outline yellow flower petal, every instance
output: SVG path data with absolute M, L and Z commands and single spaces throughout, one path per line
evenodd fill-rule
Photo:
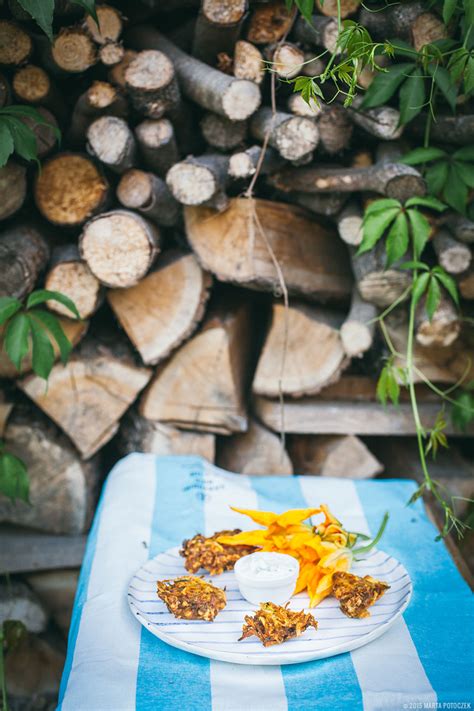
M 267 526 L 274 522 L 277 518 L 277 514 L 270 512 L 265 512 L 257 510 L 250 510 L 242 509 L 235 507 L 229 507 L 234 511 L 248 516 L 255 522 L 262 525 Z
M 277 517 L 276 522 L 281 526 L 287 527 L 288 525 L 300 523 L 316 513 L 320 513 L 320 508 L 309 508 L 307 509 L 296 509 L 287 511 L 281 514 Z
M 238 545 L 261 546 L 267 541 L 266 535 L 267 533 L 265 529 L 260 530 L 246 531 L 233 535 L 225 535 L 221 536 L 217 539 L 219 543 L 226 545 Z

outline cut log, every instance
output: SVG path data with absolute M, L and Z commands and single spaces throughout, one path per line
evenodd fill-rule
M 102 81 L 94 81 L 91 85 L 78 99 L 73 110 L 68 131 L 68 139 L 70 143 L 75 144 L 82 143 L 86 136 L 87 130 L 92 121 L 100 116 L 107 114 L 107 116 L 126 117 L 128 112 L 127 103 L 124 96 L 112 84 Z
M 295 24 L 294 34 L 297 41 L 306 45 L 317 47 L 323 47 L 332 53 L 336 51 L 338 36 L 338 25 L 337 20 L 332 17 L 325 17 L 315 14 L 312 17 L 311 25 L 304 17 L 299 17 Z
M 239 40 L 235 46 L 233 61 L 233 73 L 236 78 L 252 81 L 259 85 L 263 80 L 265 72 L 264 60 L 261 53 L 257 47 L 253 44 L 244 40 Z
M 87 265 L 81 258 L 76 244 L 69 244 L 56 247 L 53 251 L 50 266 L 45 278 L 45 288 L 52 291 L 57 291 L 70 298 L 75 304 L 82 319 L 87 319 L 95 312 L 101 302 L 101 288 L 100 283 L 92 273 Z M 71 316 L 71 312 L 60 302 L 51 300 L 46 303 L 48 308 L 63 316 Z
M 314 51 L 305 51 L 305 63 L 302 69 L 302 75 L 312 77 L 316 77 L 323 73 L 326 66 L 323 59 L 314 55 Z
M 343 107 L 336 105 L 324 107 L 318 118 L 318 126 L 320 137 L 320 143 L 325 152 L 331 155 L 341 152 L 349 147 L 352 137 L 353 127 L 347 112 Z
M 0 65 L 14 67 L 24 64 L 29 58 L 33 50 L 33 44 L 31 38 L 20 26 L 13 22 L 6 20 L 0 20 Z
M 222 300 L 219 308 L 211 312 L 199 333 L 186 343 L 161 367 L 140 402 L 140 413 L 147 419 L 160 421 L 183 429 L 228 434 L 247 431 L 247 419 L 244 403 L 247 382 L 250 350 L 250 322 L 251 312 L 248 304 L 241 302 L 238 306 L 230 308 Z
M 218 446 L 216 464 L 229 471 L 248 475 L 293 475 L 293 465 L 278 436 L 264 427 L 255 420 L 250 420 L 247 432 L 220 439 Z
M 322 226 L 307 212 L 293 206 L 261 200 L 242 199 L 232 199 L 228 210 L 218 215 L 208 208 L 185 208 L 185 221 L 188 240 L 203 268 L 215 274 L 218 279 L 261 290 L 277 291 L 282 287 L 268 248 L 269 244 L 280 266 L 288 292 L 318 299 L 344 299 L 350 293 L 352 280 L 348 259 L 344 247 L 330 230 Z
M 14 527 L 6 525 L 0 527 L 0 536 L 3 544 L 0 550 L 0 569 L 11 573 L 49 570 L 61 568 L 78 568 L 82 564 L 87 536 L 81 535 L 65 535 L 38 533 L 25 528 Z
M 5 434 L 5 440 L 8 451 L 22 459 L 27 468 L 30 481 L 30 505 L 20 501 L 13 503 L 2 497 L 0 504 L 0 522 L 17 524 L 53 533 L 78 534 L 86 531 L 89 527 L 98 492 L 100 476 L 97 459 L 86 463 L 81 461 L 75 449 L 53 424 L 30 409 L 16 407 L 8 423 Z M 70 395 L 72 408 L 77 393 L 72 388 Z M 43 380 L 39 386 L 44 396 L 45 389 Z M 99 424 L 95 419 L 92 424 L 95 428 Z
M 244 121 L 232 121 L 224 117 L 211 113 L 206 113 L 203 117 L 200 123 L 201 131 L 204 138 L 209 145 L 223 151 L 228 151 L 234 149 L 243 143 L 246 137 L 247 131 L 247 123 Z
M 22 206 L 25 200 L 27 191 L 26 168 L 11 160 L 6 165 L 0 168 L 0 220 L 6 219 L 16 213 Z
M 183 52 L 165 37 L 154 30 L 147 27 L 136 27 L 129 34 L 129 40 L 132 46 L 139 49 L 154 49 L 164 52 L 172 61 L 178 76 L 182 90 L 191 100 L 204 108 L 233 120 L 244 120 L 254 113 L 260 104 L 261 97 L 259 87 L 252 82 L 231 77 L 214 69 Z
M 218 209 L 226 209 L 228 202 L 224 192 L 229 164 L 229 157 L 219 154 L 206 154 L 198 157 L 190 156 L 185 160 L 175 164 L 167 173 L 166 183 L 177 201 L 185 205 L 201 205 L 208 203 Z
M 269 142 L 280 154 L 284 158 L 288 160 L 296 160 L 312 152 L 317 146 L 319 139 L 319 132 L 315 123 L 310 119 L 278 111 L 274 115 L 270 108 L 264 107 L 253 116 L 250 123 L 250 134 L 262 143 L 269 134 Z
M 472 258 L 472 254 L 469 246 L 458 241 L 452 236 L 448 230 L 440 229 L 435 235 L 432 241 L 440 265 L 450 274 L 460 274 L 466 271 L 470 266 Z
M 319 392 L 324 387 L 338 379 L 349 362 L 346 357 L 338 330 L 343 322 L 343 315 L 324 308 L 292 302 L 288 309 L 281 303 L 273 303 L 272 319 L 258 363 L 252 387 L 254 394 L 275 397 L 281 394 L 296 397 Z
M 411 29 L 412 42 L 416 51 L 419 52 L 425 45 L 432 44 L 448 37 L 447 28 L 443 21 L 437 17 L 433 12 L 424 12 L 417 17 L 413 23 Z
M 289 436 L 288 447 L 297 474 L 306 474 L 331 477 L 339 477 L 351 479 L 364 479 L 371 478 L 382 472 L 384 467 L 369 450 L 362 440 L 353 435 L 301 436 Z
M 243 151 L 238 152 L 230 156 L 228 173 L 231 178 L 236 179 L 241 179 L 248 178 L 254 175 L 259 165 L 259 174 L 265 175 L 273 172 L 282 165 L 283 160 L 276 150 L 267 145 L 263 159 L 261 158 L 263 147 L 255 145 L 250 147 Z
M 98 52 L 101 63 L 108 67 L 113 67 L 121 62 L 125 55 L 125 51 L 121 43 L 117 42 L 108 41 L 100 47 Z
M 458 277 L 458 284 L 459 290 L 463 298 L 472 300 L 474 297 L 474 265 L 472 262 L 469 270 Z
M 18 371 L 8 357 L 3 346 L 4 329 L 0 327 L 0 378 L 15 378 L 31 371 L 32 367 L 32 358 L 31 347 L 25 358 L 23 359 L 20 371 Z M 88 322 L 64 318 L 60 318 L 60 323 L 65 334 L 69 341 L 75 346 L 85 334 L 88 327 Z M 59 358 L 59 350 L 54 339 L 52 343 L 56 361 Z
M 327 16 L 334 17 L 338 17 L 338 5 L 340 5 L 340 10 L 341 18 L 344 19 L 350 15 L 354 14 L 358 9 L 361 3 L 361 0 L 343 0 L 339 3 L 335 0 L 316 0 L 316 6 L 321 13 Z
M 426 312 L 426 299 L 421 299 L 418 305 L 416 316 L 416 340 L 423 346 L 447 347 L 451 345 L 459 336 L 461 329 L 459 314 L 452 301 L 447 295 L 442 294 L 440 302 L 431 319 Z
M 59 116 L 64 113 L 64 106 L 56 88 L 53 84 L 48 74 L 42 67 L 31 64 L 27 64 L 16 71 L 14 75 L 12 84 L 14 93 L 17 99 L 22 102 L 42 105 L 51 110 Z
M 40 122 L 29 116 L 21 117 L 22 123 L 29 128 L 33 135 L 36 143 L 37 156 L 41 159 L 48 155 L 56 146 L 58 141 L 58 125 L 55 117 L 49 110 L 43 107 L 36 107 L 36 110 L 48 124 Z
M 289 198 L 291 202 L 295 202 L 299 205 L 306 208 L 316 215 L 320 215 L 328 217 L 333 217 L 337 215 L 347 200 L 347 194 L 341 193 L 322 193 L 318 194 L 300 193 L 292 193 Z
M 174 251 L 163 254 L 159 259 L 155 270 L 135 286 L 127 289 L 110 290 L 107 295 L 108 300 L 121 325 L 146 364 L 155 364 L 167 357 L 173 350 L 192 334 L 203 315 L 211 284 L 211 278 L 207 273 L 202 271 L 193 255 Z
M 134 286 L 146 275 L 160 250 L 160 234 L 157 227 L 136 213 L 126 210 L 115 210 L 102 214 L 87 222 L 79 239 L 79 247 L 81 256 L 87 263 L 92 273 L 106 286 L 121 288 Z
M 337 224 L 339 235 L 343 241 L 350 245 L 357 246 L 362 242 L 363 232 L 362 228 L 363 216 L 362 211 L 359 205 L 356 201 L 352 200 L 344 206 L 337 218 Z
M 42 379 L 35 375 L 28 376 L 18 383 L 19 387 L 67 434 L 79 451 L 83 459 L 90 459 L 117 432 L 120 418 L 132 403 L 151 377 L 151 370 L 136 366 L 125 344 L 114 345 L 111 349 L 88 338 L 73 353 L 67 364 L 54 366 L 49 377 L 47 391 Z
M 28 225 L 19 225 L 6 230 L 0 234 L 0 296 L 9 296 L 22 299 L 32 291 L 40 273 L 46 265 L 49 257 L 49 249 L 46 242 L 38 230 Z
M 200 10 L 196 22 L 192 47 L 192 54 L 198 59 L 211 65 L 216 65 L 218 53 L 232 54 L 236 43 L 239 37 L 241 29 L 247 10 L 247 0 L 207 0 L 202 0 Z
M 410 275 L 406 271 L 400 270 L 393 266 L 386 270 L 386 264 L 385 246 L 380 240 L 372 250 L 357 256 L 355 248 L 352 252 L 352 264 L 354 276 L 360 293 L 363 299 L 380 307 L 389 306 L 407 290 L 411 283 Z
M 349 358 L 356 357 L 360 357 L 371 348 L 373 342 L 375 329 L 375 320 L 378 314 L 378 308 L 373 304 L 363 300 L 359 293 L 358 288 L 354 286 L 352 297 L 350 310 L 343 324 L 342 324 L 340 333 L 343 346 L 346 354 Z
M 382 162 L 366 168 L 319 168 L 315 166 L 298 168 L 287 168 L 272 176 L 271 182 L 274 186 L 283 191 L 320 192 L 330 192 L 339 191 L 343 192 L 370 191 L 382 194 L 399 200 L 403 202 L 411 196 L 423 196 L 426 192 L 426 185 L 420 173 L 410 166 L 396 163 Z
M 258 44 L 266 44 L 275 43 L 281 40 L 290 30 L 294 20 L 295 14 L 294 10 L 289 10 L 284 1 L 285 0 L 269 0 L 271 1 L 254 6 L 250 19 L 247 32 L 247 38 L 251 43 Z
M 146 217 L 158 225 L 167 226 L 173 226 L 179 223 L 181 214 L 181 209 L 179 204 L 172 195 L 164 181 L 152 173 L 134 169 L 132 169 L 123 174 L 117 187 L 117 198 L 124 207 L 137 210 Z
M 87 130 L 87 150 L 102 163 L 115 172 L 121 174 L 136 164 L 137 158 L 136 142 L 133 134 L 126 121 L 118 117 L 106 115 L 96 119 L 90 124 Z
M 360 128 L 379 139 L 386 141 L 396 140 L 402 135 L 404 127 L 400 125 L 400 114 L 398 110 L 388 106 L 381 106 L 363 111 L 357 109 L 359 102 L 355 101 L 353 107 L 350 107 L 346 110 L 352 121 Z
M 363 5 L 361 9 L 359 17 L 359 22 L 368 29 L 370 33 L 373 37 L 382 41 L 394 36 L 409 42 L 413 41 L 411 35 L 413 26 L 418 17 L 426 12 L 426 4 L 420 0 L 410 0 L 399 5 L 388 5 L 382 8 L 378 7 L 376 12 L 373 7 Z
M 160 177 L 164 177 L 170 168 L 179 161 L 179 155 L 176 143 L 173 126 L 169 120 L 164 118 L 156 120 L 150 119 L 144 121 L 135 128 L 135 134 L 144 163 L 147 168 L 157 173 Z
M 123 89 L 126 89 L 125 73 L 131 62 L 136 58 L 138 53 L 135 51 L 127 48 L 124 52 L 122 59 L 109 70 L 108 77 L 110 82 Z
M 124 417 L 121 424 L 118 446 L 122 456 L 136 452 L 141 452 L 155 454 L 160 456 L 177 455 L 194 455 L 203 457 L 213 464 L 215 456 L 215 435 L 210 433 L 180 430 L 165 424 L 146 419 L 132 409 Z
M 433 124 L 431 134 L 433 141 L 437 141 L 457 145 L 468 145 L 474 142 L 474 114 L 460 114 L 456 116 L 446 115 L 437 115 L 437 120 Z M 425 113 L 421 113 L 408 125 L 408 132 L 418 138 L 423 136 L 428 115 Z
M 16 580 L 0 583 L 0 627 L 7 620 L 17 620 L 24 624 L 28 632 L 37 633 L 45 632 L 48 620 L 48 616 L 46 611 L 39 598 L 22 582 Z
M 104 45 L 108 42 L 116 42 L 120 37 L 123 27 L 123 21 L 119 10 L 109 5 L 101 4 L 96 7 L 96 12 L 99 23 L 98 25 L 90 14 L 85 15 L 84 26 L 91 36 L 95 43 L 100 45 Z
M 28 575 L 26 579 L 29 585 L 34 591 L 65 636 L 67 637 L 70 624 L 72 611 L 77 587 L 78 577 L 78 570 L 58 570 L 35 573 Z
M 304 53 L 300 48 L 293 44 L 288 42 L 279 43 L 273 53 L 271 70 L 280 78 L 285 79 L 290 79 L 299 75 L 304 63 Z
M 106 179 L 91 160 L 79 154 L 69 153 L 62 153 L 54 156 L 42 165 L 42 170 L 38 173 L 34 188 L 34 194 L 36 205 L 44 217 L 51 222 L 60 226 L 79 226 L 86 220 L 104 208 L 108 197 L 108 185 Z
M 468 219 L 457 213 L 449 213 L 446 217 L 446 224 L 457 240 L 467 244 L 474 244 L 474 221 Z
M 150 118 L 159 119 L 166 113 L 178 107 L 180 102 L 180 93 L 173 65 L 169 58 L 163 52 L 155 50 L 147 50 L 138 53 L 125 70 L 125 83 L 135 109 L 140 113 Z
M 47 47 L 47 51 L 50 53 L 54 68 L 61 73 L 76 74 L 84 72 L 92 67 L 97 61 L 97 54 L 95 45 L 92 39 L 88 33 L 79 27 L 62 28 L 54 39 L 52 45 Z

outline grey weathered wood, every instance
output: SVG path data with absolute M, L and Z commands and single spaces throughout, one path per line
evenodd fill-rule
M 34 531 L 22 528 L 4 525 L 0 527 L 0 573 L 8 572 L 15 573 L 77 567 L 81 565 L 84 553 L 87 537 L 82 535 L 68 536 L 44 534 Z

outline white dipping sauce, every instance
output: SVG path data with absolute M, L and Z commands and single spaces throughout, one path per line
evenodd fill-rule
M 256 604 L 263 602 L 273 602 L 277 604 L 283 604 L 288 601 L 293 593 L 299 573 L 299 564 L 297 560 L 289 555 L 272 552 L 257 552 L 241 558 L 235 564 L 234 571 L 242 596 L 250 602 Z

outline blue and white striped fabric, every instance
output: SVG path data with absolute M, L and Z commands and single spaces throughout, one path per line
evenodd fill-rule
M 60 696 L 59 711 L 289 711 L 368 711 L 408 709 L 474 708 L 472 597 L 442 543 L 434 543 L 436 532 L 424 513 L 421 502 L 406 508 L 406 502 L 415 489 L 414 482 L 403 480 L 368 481 L 358 482 L 318 477 L 250 477 L 228 473 L 196 457 L 159 457 L 135 454 L 119 462 L 109 475 L 91 531 L 77 593 Z M 131 576 L 144 562 L 199 531 L 208 535 L 220 529 L 242 525 L 242 518 L 229 511 L 228 505 L 276 511 L 328 503 L 349 529 L 373 534 L 385 510 L 390 510 L 391 518 L 383 540 L 383 549 L 403 563 L 415 584 L 412 601 L 404 614 L 383 637 L 348 654 L 292 666 L 241 666 L 195 656 L 162 643 L 133 619 L 125 597 Z

